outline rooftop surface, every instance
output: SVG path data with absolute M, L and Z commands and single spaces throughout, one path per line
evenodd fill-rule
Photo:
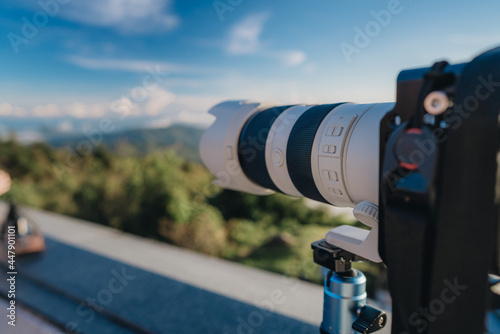
M 23 305 L 23 309 L 18 311 L 18 320 L 21 325 L 36 327 L 38 331 L 16 329 L 13 333 L 48 333 L 73 332 L 98 334 L 117 333 L 282 333 L 317 333 L 322 316 L 323 290 L 321 286 L 233 263 L 151 240 L 127 234 L 111 228 L 60 215 L 32 209 L 23 208 L 23 213 L 38 223 L 46 236 L 47 249 L 45 253 L 17 258 L 16 302 Z M 0 269 L 0 293 L 5 297 L 7 289 L 5 267 Z M 7 214 L 7 206 L 0 203 L 0 218 Z M 0 328 L 1 333 L 10 328 L 5 321 L 1 321 Z

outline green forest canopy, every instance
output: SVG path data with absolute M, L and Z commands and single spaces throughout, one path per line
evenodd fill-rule
M 326 210 L 309 208 L 302 199 L 295 199 L 279 194 L 268 196 L 257 196 L 220 189 L 211 183 L 212 176 L 201 164 L 185 160 L 169 149 L 159 149 L 145 155 L 112 153 L 103 147 L 97 147 L 86 156 L 77 155 L 65 149 L 54 149 L 42 142 L 26 146 L 11 138 L 0 142 L 0 167 L 6 170 L 13 178 L 12 190 L 2 197 L 6 199 L 14 199 L 20 204 L 69 215 L 116 228 L 126 232 L 166 242 L 193 250 L 300 278 L 320 282 L 319 267 L 312 262 L 311 242 L 323 238 L 326 231 L 337 225 L 347 223 L 337 218 L 332 218 Z M 377 268 L 369 266 L 368 270 L 377 273 Z

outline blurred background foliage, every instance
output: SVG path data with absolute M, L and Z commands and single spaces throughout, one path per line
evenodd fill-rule
M 2 199 L 14 199 L 20 204 L 76 217 L 138 235 L 166 242 L 196 251 L 314 282 L 321 283 L 321 270 L 312 260 L 311 242 L 322 238 L 329 229 L 339 225 L 353 222 L 345 218 L 335 217 L 324 207 L 314 208 L 307 205 L 304 199 L 296 199 L 283 195 L 258 196 L 221 189 L 211 183 L 212 176 L 195 158 L 188 160 L 177 153 L 175 147 L 150 149 L 146 152 L 123 142 L 112 147 L 98 146 L 83 156 L 65 148 L 56 148 L 43 143 L 22 145 L 12 137 L 0 141 L 0 168 L 5 169 L 13 179 L 12 189 Z M 368 276 L 379 276 L 380 266 L 363 264 L 363 269 Z

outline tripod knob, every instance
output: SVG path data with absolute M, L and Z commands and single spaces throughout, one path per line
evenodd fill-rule
M 381 329 L 386 325 L 387 321 L 387 316 L 385 312 L 377 309 L 371 306 L 365 305 L 360 310 L 357 320 L 353 324 L 351 328 L 360 333 L 365 334 L 376 332 Z
M 372 228 L 378 226 L 379 214 L 379 209 L 377 205 L 372 203 L 368 201 L 362 201 L 355 206 L 353 213 L 354 217 L 362 223 Z

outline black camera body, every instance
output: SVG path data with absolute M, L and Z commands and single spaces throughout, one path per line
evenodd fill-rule
M 398 78 L 396 107 L 382 119 L 380 126 L 380 219 L 379 252 L 388 269 L 389 288 L 393 301 L 392 333 L 484 333 L 484 324 L 488 301 L 488 273 L 499 274 L 498 224 L 498 171 L 500 91 L 500 47 L 482 54 L 467 64 L 449 65 L 442 61 L 430 68 L 402 71 Z M 425 98 L 433 92 L 441 92 L 449 98 L 449 105 L 438 115 L 425 114 Z

